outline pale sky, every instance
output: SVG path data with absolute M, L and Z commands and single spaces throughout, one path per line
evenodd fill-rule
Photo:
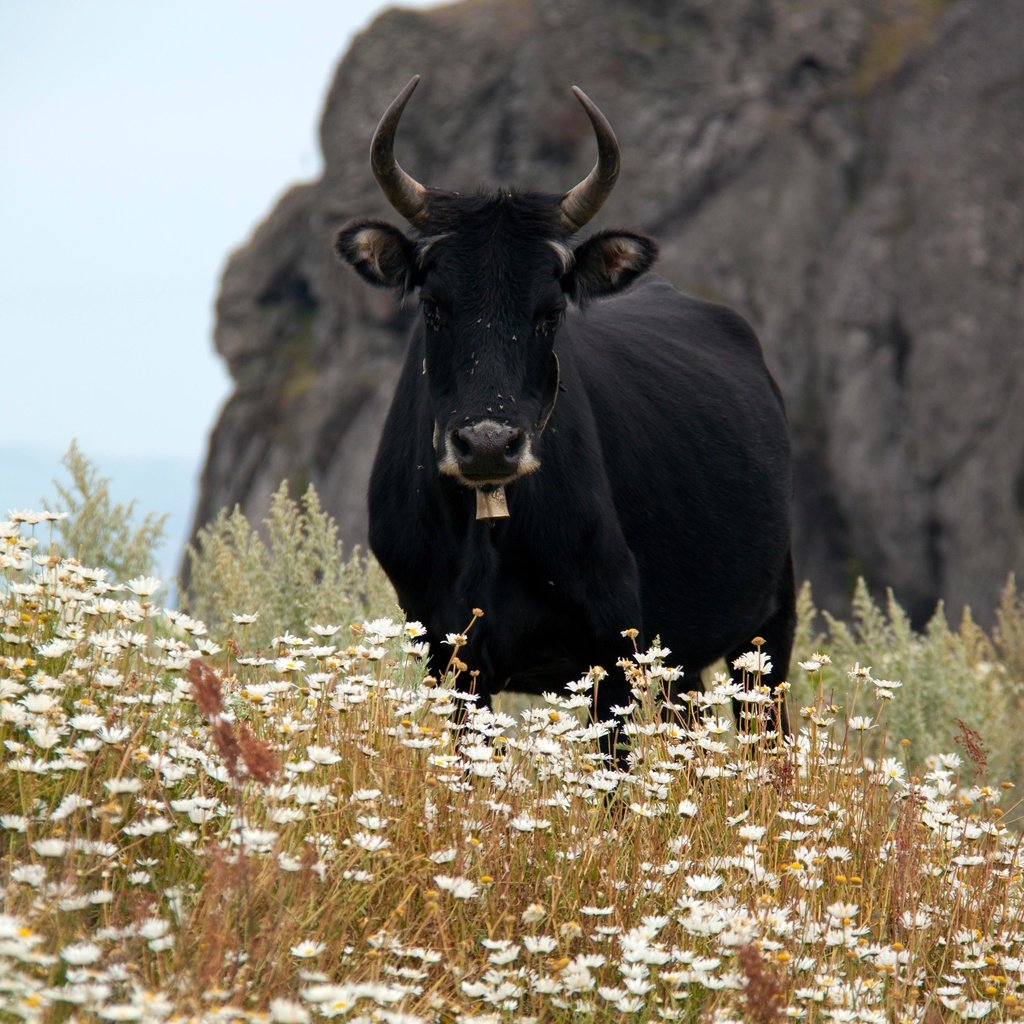
M 209 430 L 229 389 L 228 376 L 212 348 L 213 303 L 225 257 L 242 243 L 290 183 L 317 177 L 322 166 L 316 132 L 326 90 L 352 35 L 388 4 L 316 0 L 176 0 L 172 3 L 128 0 L 0 0 L 0 386 L 3 396 L 0 444 L 63 452 L 73 436 L 92 459 L 169 455 L 201 462 Z

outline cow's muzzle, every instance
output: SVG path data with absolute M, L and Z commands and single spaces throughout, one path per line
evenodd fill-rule
M 446 459 L 450 464 L 446 469 L 471 486 L 508 483 L 535 469 L 538 465 L 530 450 L 530 442 L 526 431 L 516 426 L 491 420 L 483 420 L 476 423 L 454 428 L 449 432 Z

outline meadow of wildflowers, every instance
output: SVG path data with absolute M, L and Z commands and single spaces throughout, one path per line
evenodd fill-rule
M 381 1021 L 387 1024 L 577 1021 L 937 1021 L 1015 1019 L 1024 1014 L 1024 933 L 1020 835 L 1009 826 L 1012 787 L 986 778 L 982 740 L 964 723 L 959 747 L 927 754 L 879 741 L 909 686 L 819 653 L 799 652 L 795 740 L 784 743 L 768 727 L 772 706 L 759 682 L 770 667 L 757 649 L 700 694 L 685 694 L 668 650 L 639 650 L 627 664 L 598 668 L 515 716 L 482 707 L 458 688 L 471 671 L 473 612 L 464 635 L 452 635 L 452 671 L 442 681 L 424 677 L 422 628 L 393 618 L 311 620 L 276 633 L 260 608 L 242 607 L 214 630 L 187 613 L 159 606 L 159 581 L 143 575 L 124 580 L 51 551 L 54 514 L 24 512 L 0 523 L 0 892 L 0 1019 L 37 1021 Z M 628 673 L 634 697 L 613 722 L 591 722 L 586 711 L 605 670 Z M 619 733 L 621 760 L 603 757 L 598 741 L 609 728 Z M 667 718 L 657 707 L 668 686 L 682 710 Z M 744 710 L 738 732 L 731 710 L 734 698 Z

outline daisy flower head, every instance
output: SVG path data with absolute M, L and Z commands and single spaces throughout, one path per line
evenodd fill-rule
M 455 899 L 473 899 L 479 892 L 479 886 L 464 877 L 454 877 L 440 874 L 434 876 L 435 883 L 441 890 L 450 893 Z
M 906 771 L 904 766 L 901 762 L 894 758 L 889 757 L 882 760 L 880 772 L 882 781 L 886 783 L 891 782 L 904 783 L 906 776 Z
M 301 959 L 308 959 L 317 957 L 327 948 L 325 943 L 305 940 L 294 946 L 290 947 L 290 953 L 295 957 Z
M 271 1001 L 269 1009 L 270 1020 L 277 1024 L 309 1024 L 310 1018 L 310 1012 L 299 1004 L 282 998 L 278 998 Z
M 749 651 L 732 661 L 732 668 L 753 675 L 766 675 L 771 673 L 773 667 L 769 655 L 763 651 Z
M 716 874 L 712 875 L 695 873 L 691 875 L 686 876 L 685 880 L 688 887 L 696 892 L 703 893 L 708 893 L 716 890 L 723 884 L 724 880 L 723 876 Z
M 129 580 L 124 584 L 124 588 L 140 597 L 151 597 L 160 588 L 162 581 L 158 578 L 140 575 Z
M 102 951 L 100 946 L 91 942 L 77 942 L 64 947 L 61 951 L 60 956 L 66 963 L 72 966 L 82 966 L 94 963 L 100 958 Z
M 328 624 L 315 624 L 310 627 L 311 632 L 322 638 L 332 637 L 341 628 L 340 625 Z

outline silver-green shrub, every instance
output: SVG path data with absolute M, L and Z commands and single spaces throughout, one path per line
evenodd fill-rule
M 134 499 L 126 505 L 113 501 L 110 495 L 110 479 L 102 476 L 73 440 L 61 462 L 71 477 L 68 485 L 53 481 L 58 497 L 56 501 L 44 499 L 44 505 L 54 511 L 67 513 L 67 518 L 54 522 L 54 542 L 57 554 L 76 559 L 83 565 L 108 569 L 113 579 L 123 580 L 152 574 L 156 565 L 155 552 L 163 538 L 167 515 L 146 514 L 139 526 L 133 526 L 136 508 Z
M 963 732 L 958 721 L 980 734 L 989 755 L 987 780 L 1024 780 L 1024 752 L 1019 741 L 1021 704 L 1024 693 L 1024 604 L 1012 578 L 1006 588 L 991 640 L 966 610 L 957 629 L 950 627 L 941 603 L 923 630 L 917 632 L 890 590 L 883 605 L 873 599 L 863 579 L 855 586 L 850 621 L 844 622 L 822 611 L 823 629 L 815 634 L 812 626 L 818 615 L 806 585 L 799 602 L 801 624 L 794 658 L 804 657 L 813 648 L 829 655 L 837 670 L 860 664 L 876 679 L 898 680 L 902 685 L 899 699 L 886 708 L 885 754 L 896 753 L 901 740 L 909 740 L 907 756 L 913 766 L 915 759 L 934 749 L 951 749 Z M 877 715 L 871 695 L 834 669 L 829 676 L 830 697 L 849 714 Z M 813 702 L 818 687 L 815 674 L 802 672 L 795 660 L 790 672 L 792 721 L 799 722 L 798 708 Z
M 323 510 L 312 484 L 297 502 L 291 498 L 285 481 L 273 496 L 262 534 L 253 527 L 238 507 L 230 512 L 223 510 L 213 522 L 202 528 L 187 552 L 190 571 L 188 588 L 181 601 L 191 615 L 204 621 L 213 632 L 237 632 L 240 625 L 232 617 L 258 615 L 255 622 L 244 625 L 247 642 L 267 647 L 274 637 L 292 631 L 304 636 L 311 624 L 349 625 L 354 619 L 398 614 L 395 595 L 378 563 L 355 548 L 347 558 L 333 518 Z

